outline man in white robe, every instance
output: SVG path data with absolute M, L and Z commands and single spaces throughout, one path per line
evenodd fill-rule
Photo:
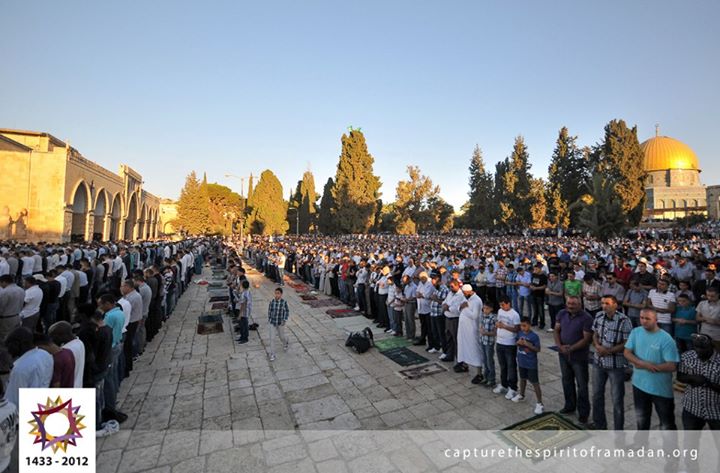
M 469 371 L 467 365 L 472 366 L 475 375 L 472 380 L 473 385 L 483 382 L 483 377 L 480 369 L 483 365 L 484 361 L 479 332 L 479 323 L 482 311 L 483 303 L 479 296 L 474 292 L 471 285 L 465 284 L 461 289 L 466 299 L 460 306 L 460 311 L 457 340 L 458 346 L 457 364 L 454 369 L 457 372 Z

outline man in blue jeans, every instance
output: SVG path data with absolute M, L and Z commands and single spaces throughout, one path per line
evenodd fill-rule
M 567 307 L 558 313 L 554 334 L 555 343 L 558 347 L 562 381 L 565 403 L 564 407 L 559 412 L 563 414 L 570 414 L 577 409 L 579 423 L 584 424 L 588 422 L 590 412 L 588 363 L 589 359 L 589 346 L 592 340 L 592 330 L 593 318 L 582 309 L 580 298 L 576 296 L 568 296 L 567 301 Z
M 593 422 L 592 429 L 603 430 L 607 429 L 607 421 L 605 411 L 605 387 L 609 378 L 611 386 L 613 409 L 614 430 L 624 430 L 624 394 L 625 370 L 627 363 L 623 353 L 626 342 L 632 329 L 632 325 L 629 317 L 617 311 L 618 301 L 614 295 L 604 295 L 601 300 L 602 310 L 596 316 L 592 325 L 593 337 L 593 345 L 595 349 L 593 375 L 593 385 L 592 404 Z

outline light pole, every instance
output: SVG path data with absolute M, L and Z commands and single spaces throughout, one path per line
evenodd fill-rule
M 294 210 L 296 214 L 296 236 L 299 236 L 299 208 L 295 207 L 290 207 L 288 210 L 288 212 L 292 210 Z

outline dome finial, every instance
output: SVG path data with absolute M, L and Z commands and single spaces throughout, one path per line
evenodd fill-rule
M 655 136 L 658 137 L 659 135 L 659 129 L 660 125 L 661 124 L 657 123 L 655 125 L 655 134 L 656 132 Z

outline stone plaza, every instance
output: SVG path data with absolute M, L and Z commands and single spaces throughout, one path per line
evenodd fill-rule
M 363 472 L 368 471 L 472 471 L 462 460 L 426 454 L 446 448 L 454 431 L 459 434 L 500 429 L 533 416 L 534 396 L 529 389 L 525 401 L 516 404 L 486 388 L 470 384 L 470 375 L 449 370 L 415 380 L 404 380 L 397 372 L 403 368 L 373 349 L 361 355 L 344 346 L 347 333 L 372 324 L 362 316 L 332 319 L 323 308 L 312 309 L 287 285 L 284 293 L 291 312 L 288 324 L 290 343 L 288 352 L 279 351 L 276 362 L 269 362 L 267 349 L 266 308 L 276 286 L 252 269 L 248 276 L 253 285 L 254 321 L 260 325 L 245 346 L 234 343 L 230 320 L 225 316 L 224 332 L 205 335 L 197 334 L 197 317 L 209 306 L 206 287 L 193 283 L 160 334 L 148 346 L 128 379 L 123 384 L 119 400 L 121 409 L 130 416 L 117 434 L 97 440 L 99 473 L 151 473 L 269 471 Z M 546 411 L 560 410 L 563 400 L 557 355 L 546 347 L 553 344 L 551 334 L 540 333 L 545 348 L 540 355 L 540 374 Z M 626 384 L 626 428 L 635 424 L 630 383 Z M 599 465 L 589 464 L 582 471 L 604 471 Z M 431 358 L 420 346 L 411 348 Z M 206 267 L 204 277 L 210 277 Z

